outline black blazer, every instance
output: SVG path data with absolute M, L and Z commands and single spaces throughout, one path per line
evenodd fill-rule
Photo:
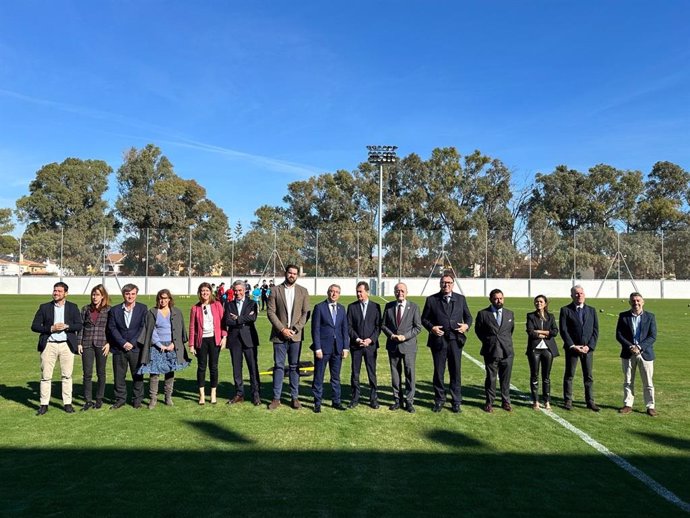
M 31 330 L 40 334 L 37 347 L 38 352 L 43 352 L 51 333 L 50 329 L 54 322 L 54 302 L 51 301 L 40 305 L 32 321 Z M 74 354 L 78 354 L 78 335 L 82 328 L 82 321 L 80 312 L 77 305 L 69 301 L 65 301 L 64 318 L 64 323 L 68 325 L 69 329 L 65 331 L 69 348 Z
M 526 354 L 531 354 L 542 339 L 535 334 L 535 330 L 549 331 L 549 337 L 543 339 L 548 349 L 551 353 L 553 357 L 559 356 L 558 348 L 554 337 L 558 335 L 558 328 L 556 324 L 555 318 L 552 313 L 547 313 L 546 320 L 542 320 L 536 311 L 527 314 L 526 330 L 528 338 Z
M 656 340 L 657 328 L 654 314 L 644 311 L 641 316 L 639 344 L 641 351 L 642 358 L 647 361 L 655 360 L 655 356 L 653 346 Z M 616 339 L 621 345 L 621 352 L 620 357 L 628 359 L 632 356 L 630 349 L 633 345 L 634 338 L 632 324 L 632 312 L 629 310 L 619 314 L 616 331 Z
M 226 301 L 224 307 L 223 325 L 227 331 L 227 348 L 237 343 L 241 344 L 243 348 L 251 348 L 259 346 L 259 339 L 255 324 L 258 312 L 258 306 L 256 302 L 245 296 L 243 300 L 241 315 L 238 313 L 236 300 Z M 231 318 L 231 314 L 238 315 L 237 319 Z
M 367 306 L 366 315 L 362 315 L 361 303 L 356 301 L 348 305 L 347 310 L 348 329 L 350 340 L 350 348 L 356 350 L 363 348 L 356 340 L 369 338 L 372 342 L 368 347 L 379 348 L 378 340 L 381 330 L 381 309 L 379 304 L 368 299 Z
M 427 297 L 424 307 L 421 318 L 423 326 L 429 331 L 428 335 L 427 346 L 433 349 L 442 349 L 445 340 L 457 341 L 462 348 L 466 341 L 466 333 L 460 333 L 454 330 L 463 323 L 471 326 L 473 320 L 464 296 L 456 293 L 451 293 L 451 299 L 447 305 L 443 294 L 440 292 Z M 431 332 L 433 326 L 441 325 L 445 332 L 444 336 L 438 336 Z
M 135 350 L 138 350 L 138 339 L 145 325 L 147 310 L 147 306 L 137 302 L 135 304 L 129 327 L 128 329 L 125 322 L 123 305 L 121 304 L 111 307 L 108 315 L 107 334 L 108 340 L 113 354 L 119 354 L 125 352 L 123 348 L 124 344 L 128 342 L 133 345 Z
M 476 320 L 475 331 L 482 344 L 480 354 L 487 358 L 507 358 L 514 355 L 512 336 L 514 329 L 514 315 L 512 311 L 502 307 L 502 319 L 500 327 L 491 310 L 491 306 L 478 312 Z
M 599 331 L 598 326 L 598 318 L 594 308 L 585 304 L 583 307 L 584 315 L 584 324 L 582 324 L 578 315 L 575 304 L 572 303 L 561 308 L 559 318 L 559 325 L 560 333 L 564 343 L 564 349 L 567 350 L 574 345 L 587 345 L 591 351 L 595 350 Z

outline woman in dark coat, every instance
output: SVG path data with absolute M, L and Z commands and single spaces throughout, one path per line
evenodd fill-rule
M 530 369 L 530 385 L 532 404 L 532 408 L 536 410 L 540 408 L 538 397 L 538 385 L 539 371 L 541 366 L 542 390 L 542 395 L 545 409 L 550 410 L 550 375 L 553 359 L 560 354 L 554 337 L 558 335 L 558 328 L 553 314 L 548 311 L 548 299 L 543 295 L 539 295 L 534 298 L 535 311 L 527 314 L 526 330 L 528 335 L 528 340 L 526 353 Z
M 79 334 L 78 345 L 78 351 L 82 358 L 83 376 L 83 386 L 85 403 L 81 411 L 86 411 L 92 408 L 101 409 L 103 401 L 106 381 L 106 368 L 109 346 L 106 336 L 106 329 L 110 305 L 108 293 L 102 284 L 98 284 L 91 291 L 91 303 L 84 306 L 81 311 L 83 327 Z M 92 382 L 94 362 L 96 367 L 97 385 L 95 402 L 93 401 Z

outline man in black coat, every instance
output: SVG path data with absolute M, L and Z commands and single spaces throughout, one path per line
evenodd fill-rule
M 429 331 L 427 345 L 431 350 L 434 367 L 433 381 L 434 393 L 434 401 L 433 412 L 440 412 L 445 402 L 445 392 L 444 377 L 447 362 L 449 372 L 451 400 L 451 411 L 455 413 L 461 412 L 461 368 L 462 350 L 466 340 L 466 333 L 472 323 L 472 317 L 464 296 L 453 292 L 453 288 L 455 281 L 453 276 L 447 273 L 440 279 L 440 291 L 427 298 L 421 317 L 423 326 Z

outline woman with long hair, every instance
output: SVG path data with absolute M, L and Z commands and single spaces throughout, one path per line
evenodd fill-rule
M 530 369 L 530 385 L 532 404 L 532 408 L 536 410 L 540 408 L 538 396 L 539 380 L 539 371 L 541 366 L 542 390 L 542 396 L 545 409 L 550 410 L 550 373 L 553 360 L 559 353 L 554 337 L 558 335 L 558 328 L 553 314 L 548 311 L 548 298 L 543 295 L 539 295 L 534 298 L 535 311 L 527 314 L 526 330 L 528 335 L 528 340 L 526 353 Z
M 161 289 L 156 296 L 156 306 L 148 311 L 144 327 L 138 341 L 142 344 L 141 365 L 136 374 L 150 374 L 149 387 L 150 400 L 148 408 L 152 409 L 156 407 L 159 385 L 159 376 L 164 374 L 164 403 L 169 406 L 173 405 L 172 397 L 175 372 L 185 368 L 190 364 L 185 345 L 188 341 L 187 332 L 182 313 L 174 304 L 174 299 L 169 289 Z
M 91 302 L 83 307 L 81 312 L 83 327 L 79 334 L 78 351 L 82 358 L 83 376 L 83 386 L 85 403 L 81 411 L 86 411 L 92 408 L 101 409 L 103 401 L 106 381 L 106 365 L 110 347 L 106 336 L 106 332 L 110 302 L 109 296 L 103 284 L 98 284 L 91 291 Z M 95 403 L 92 397 L 92 382 L 94 362 L 96 367 L 97 385 Z
M 199 395 L 199 405 L 205 405 L 205 382 L 207 365 L 210 372 L 210 404 L 217 404 L 218 365 L 220 350 L 225 347 L 227 332 L 221 324 L 223 319 L 224 310 L 222 304 L 215 300 L 212 287 L 208 282 L 202 282 L 197 289 L 198 301 L 191 309 L 190 316 L 189 343 L 190 351 L 197 356 L 197 383 Z

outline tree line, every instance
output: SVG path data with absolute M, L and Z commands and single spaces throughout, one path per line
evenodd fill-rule
M 14 253 L 18 245 L 12 236 L 14 216 L 26 226 L 21 247 L 26 258 L 57 261 L 62 248 L 64 268 L 79 275 L 100 273 L 104 244 L 127 255 L 122 273 L 143 276 L 148 261 L 150 275 L 187 275 L 192 241 L 191 275 L 261 272 L 272 256 L 274 246 L 280 261 L 304 265 L 306 271 L 326 276 L 374 275 L 376 270 L 379 167 L 365 162 L 352 171 L 340 170 L 289 183 L 281 206 L 261 205 L 247 230 L 238 222 L 231 228 L 224 210 L 210 200 L 204 187 L 194 180 L 182 179 L 158 147 L 150 144 L 141 149 L 129 148 L 116 172 L 117 198 L 112 207 L 104 198 L 113 169 L 105 161 L 73 158 L 43 166 L 29 186 L 29 193 L 17 200 L 15 209 L 0 209 L 0 245 L 3 254 Z M 476 151 L 463 156 L 453 147 L 435 148 L 426 161 L 414 152 L 383 168 L 385 274 L 424 275 L 443 251 L 460 275 L 474 275 L 479 264 L 493 277 L 524 276 L 528 256 L 534 276 L 571 277 L 575 250 L 579 269 L 591 268 L 598 277 L 603 275 L 620 249 L 637 278 L 690 277 L 690 262 L 685 258 L 688 240 L 683 231 L 690 229 L 690 174 L 677 164 L 660 160 L 646 173 L 599 164 L 581 172 L 560 164 L 552 172 L 536 174 L 531 185 L 515 188 L 511 170 L 500 160 Z M 617 231 L 637 236 L 618 245 Z

